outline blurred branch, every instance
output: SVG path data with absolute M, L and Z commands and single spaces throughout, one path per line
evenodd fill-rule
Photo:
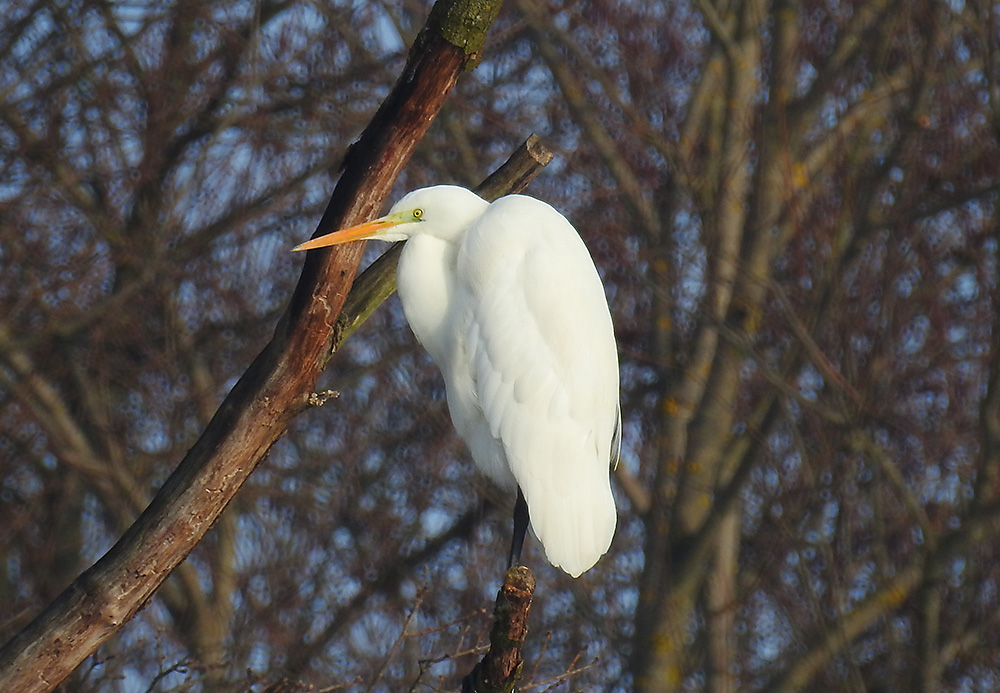
M 527 631 L 527 620 L 535 587 L 535 578 L 526 566 L 515 566 L 507 571 L 496 601 L 494 612 L 494 625 L 490 637 L 490 650 L 462 682 L 462 693 L 511 693 L 520 676 L 522 667 L 522 649 Z
M 401 629 L 399 634 L 387 654 L 383 657 L 378 669 L 372 679 L 370 684 L 366 690 L 370 692 L 376 690 L 376 686 L 383 677 L 387 668 L 391 663 L 404 640 L 409 636 L 409 631 L 424 599 L 425 589 L 421 589 L 417 594 L 413 604 Z
M 942 565 L 975 547 L 988 538 L 995 538 L 1000 529 L 1000 508 L 994 505 L 974 520 L 970 520 L 965 526 L 942 537 L 935 550 L 929 556 L 917 555 L 902 567 L 883 585 L 869 597 L 841 616 L 819 635 L 811 647 L 799 655 L 779 677 L 761 690 L 770 693 L 788 692 L 808 689 L 810 680 L 837 655 L 874 623 L 899 607 L 903 602 L 912 597 L 919 586 L 927 579 L 926 561 Z
M 924 508 L 907 483 L 902 473 L 893 461 L 882 448 L 878 446 L 868 433 L 856 427 L 848 431 L 845 436 L 847 445 L 857 453 L 874 462 L 876 467 L 880 470 L 907 510 L 917 524 L 929 548 L 933 550 L 937 541 L 937 533 Z
M 539 41 L 552 42 L 567 52 L 570 59 L 579 65 L 577 74 L 586 75 L 586 79 L 595 81 L 602 89 L 602 97 L 608 98 L 627 120 L 629 126 L 634 129 L 644 142 L 650 145 L 666 160 L 672 176 L 681 178 L 686 185 L 690 183 L 686 176 L 686 168 L 679 159 L 679 150 L 674 141 L 650 123 L 649 118 L 639 112 L 634 101 L 625 94 L 616 80 L 618 76 L 598 64 L 590 47 L 584 47 L 573 32 L 561 29 L 558 24 L 543 16 L 536 0 L 520 0 L 520 8 L 528 18 L 527 29 Z M 558 58 L 550 48 L 540 46 L 540 51 L 546 60 Z M 553 74 L 559 81 L 570 74 Z M 579 101 L 570 104 L 575 110 L 581 108 Z M 612 150 L 605 148 L 600 153 L 605 156 Z M 586 114 L 593 110 L 585 106 Z M 566 59 L 559 59 L 560 63 L 565 64 Z M 593 121 L 588 127 L 594 127 Z
M 635 513 L 640 516 L 644 515 L 650 510 L 652 503 L 651 494 L 643 483 L 619 462 L 613 473 L 622 491 L 632 506 Z
M 655 207 L 644 191 L 646 187 L 632 169 L 609 130 L 594 111 L 582 77 L 559 52 L 550 35 L 552 28 L 550 22 L 545 22 L 535 0 L 517 0 L 518 7 L 528 19 L 531 37 L 571 111 L 583 130 L 590 145 L 596 149 L 609 172 L 616 182 L 616 194 L 622 197 L 644 232 L 651 238 L 657 237 L 662 229 L 662 222 Z
M 766 357 L 756 349 L 752 340 L 743 332 L 723 325 L 718 329 L 729 345 L 739 350 L 741 354 L 753 360 L 760 374 L 774 389 L 775 393 L 795 402 L 804 408 L 812 410 L 834 425 L 845 425 L 849 421 L 843 413 L 806 396 L 794 383 L 794 370 L 787 367 L 779 370 L 769 366 Z M 784 360 L 786 365 L 793 364 L 801 367 L 804 363 L 801 353 L 796 352 L 793 357 Z M 805 347 L 800 344 L 805 352 Z
M 862 603 L 834 623 L 809 650 L 797 657 L 779 680 L 761 689 L 769 693 L 788 693 L 809 689 L 809 680 L 839 652 L 844 645 L 849 643 L 874 622 L 896 607 L 908 597 L 919 584 L 923 574 L 921 564 L 911 564 Z
M 872 0 L 859 5 L 844 29 L 838 35 L 838 41 L 827 61 L 825 68 L 809 86 L 808 91 L 792 106 L 795 111 L 811 110 L 819 107 L 828 95 L 831 87 L 838 79 L 843 79 L 845 74 L 856 67 L 864 49 L 878 41 L 886 30 L 886 19 L 899 4 L 899 0 Z
M 22 349 L 28 349 L 57 338 L 71 341 L 99 321 L 114 313 L 127 313 L 131 302 L 157 282 L 162 280 L 161 271 L 164 265 L 182 266 L 206 252 L 211 242 L 240 225 L 252 223 L 266 216 L 270 210 L 270 202 L 297 189 L 318 174 L 330 169 L 330 161 L 323 159 L 304 168 L 293 176 L 266 188 L 237 208 L 229 210 L 218 218 L 186 235 L 165 249 L 158 248 L 145 257 L 140 272 L 123 280 L 116 290 L 100 299 L 86 311 L 65 320 L 53 322 L 44 329 L 25 335 L 12 336 L 11 343 Z
M 840 389 L 854 403 L 860 407 L 863 400 L 862 396 L 846 379 L 816 341 L 808 326 L 799 318 L 792 303 L 778 282 L 770 279 L 767 284 L 769 290 L 778 303 L 792 333 L 800 343 L 812 365 L 816 368 L 826 381 Z
M 270 341 L 230 392 L 205 431 L 138 520 L 102 558 L 64 591 L 41 615 L 0 650 L 0 690 L 26 692 L 51 690 L 143 607 L 162 582 L 198 543 L 294 416 L 302 410 L 331 354 L 335 321 L 361 257 L 361 243 L 350 247 L 308 254 L 294 294 Z M 343 173 L 317 229 L 317 234 L 371 217 L 382 204 L 402 168 L 470 60 L 499 8 L 485 14 L 479 2 L 440 0 L 411 52 L 400 78 L 346 158 Z
M 982 439 L 982 456 L 981 473 L 977 475 L 974 486 L 973 507 L 978 510 L 988 503 L 994 502 L 1000 492 L 998 485 L 1000 478 L 1000 346 L 994 340 L 985 375 L 985 394 L 979 413 L 979 423 Z M 1000 287 L 994 287 L 991 298 L 992 308 L 1000 311 Z M 994 224 L 1000 221 L 1000 211 L 994 214 Z
M 735 44 L 733 34 L 733 27 L 735 23 L 735 19 L 732 13 L 728 13 L 727 17 L 722 17 L 710 0 L 696 0 L 695 4 L 702 17 L 711 36 L 721 48 L 729 61 L 734 61 Z
M 100 494 L 126 499 L 129 507 L 121 509 L 128 518 L 145 502 L 145 497 L 128 471 L 120 465 L 108 462 L 97 451 L 72 414 L 58 389 L 42 376 L 29 355 L 12 343 L 10 331 L 5 324 L 0 323 L 0 363 L 7 367 L 0 369 L 0 386 L 9 391 L 24 407 L 32 412 L 59 452 L 61 461 L 79 474 Z
M 318 635 L 294 650 L 287 653 L 287 659 L 282 669 L 286 674 L 299 675 L 305 671 L 313 658 L 320 655 L 334 638 L 366 612 L 372 595 L 392 593 L 405 580 L 413 576 L 416 568 L 426 563 L 441 552 L 448 544 L 458 539 L 466 539 L 473 535 L 480 523 L 495 506 L 488 498 L 484 499 L 461 515 L 447 530 L 428 540 L 422 548 L 410 554 L 398 558 L 383 566 L 373 579 L 367 580 L 350 601 L 340 608 L 332 622 Z

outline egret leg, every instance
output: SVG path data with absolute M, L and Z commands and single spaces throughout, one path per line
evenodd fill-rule
M 514 509 L 513 516 L 513 532 L 508 564 L 508 568 L 512 567 L 517 563 L 519 563 L 526 533 L 529 522 L 529 515 L 528 506 L 520 488 L 518 486 L 517 498 Z

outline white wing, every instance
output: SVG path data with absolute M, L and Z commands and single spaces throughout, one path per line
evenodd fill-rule
M 464 237 L 458 259 L 458 279 L 464 294 L 464 314 L 456 327 L 465 330 L 464 350 L 457 349 L 450 373 L 468 374 L 481 421 L 454 421 L 480 466 L 503 483 L 507 464 L 528 502 L 532 530 L 543 545 L 549 561 L 576 577 L 593 565 L 608 549 L 618 519 L 610 487 L 609 470 L 618 421 L 618 362 L 611 318 L 600 279 L 585 245 L 567 220 L 547 204 L 522 195 L 498 199 Z M 455 389 L 456 382 L 449 382 L 449 402 Z M 468 401 L 456 408 L 470 409 Z

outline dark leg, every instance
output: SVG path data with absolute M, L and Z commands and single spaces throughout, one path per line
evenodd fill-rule
M 512 567 L 517 563 L 519 563 L 529 519 L 528 507 L 526 501 L 520 488 L 518 488 L 517 497 L 513 514 L 513 533 L 509 557 L 508 568 Z

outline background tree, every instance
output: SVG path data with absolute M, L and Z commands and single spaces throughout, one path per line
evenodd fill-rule
M 622 520 L 610 555 L 576 582 L 549 568 L 530 541 L 525 555 L 538 580 L 525 669 L 528 685 L 574 674 L 567 688 L 614 690 L 992 690 L 997 686 L 1000 412 L 997 147 L 1000 136 L 1000 6 L 987 0 L 828 2 L 576 2 L 507 0 L 481 67 L 465 77 L 398 184 L 401 191 L 437 181 L 474 185 L 531 131 L 539 134 L 558 156 L 529 191 L 565 210 L 583 234 L 605 276 L 622 354 L 626 453 L 617 475 Z M 145 505 L 271 333 L 294 285 L 298 260 L 285 251 L 312 232 L 344 154 L 391 85 L 427 9 L 426 3 L 34 3 L 13 1 L 0 26 L 0 522 L 0 639 L 13 634 L 110 545 Z M 358 688 L 453 687 L 475 659 L 503 565 L 509 511 L 476 474 L 448 421 L 441 380 L 392 301 L 349 340 L 321 382 L 342 397 L 297 419 L 206 539 L 136 619 L 73 676 L 72 690 L 238 688 L 279 678 Z

